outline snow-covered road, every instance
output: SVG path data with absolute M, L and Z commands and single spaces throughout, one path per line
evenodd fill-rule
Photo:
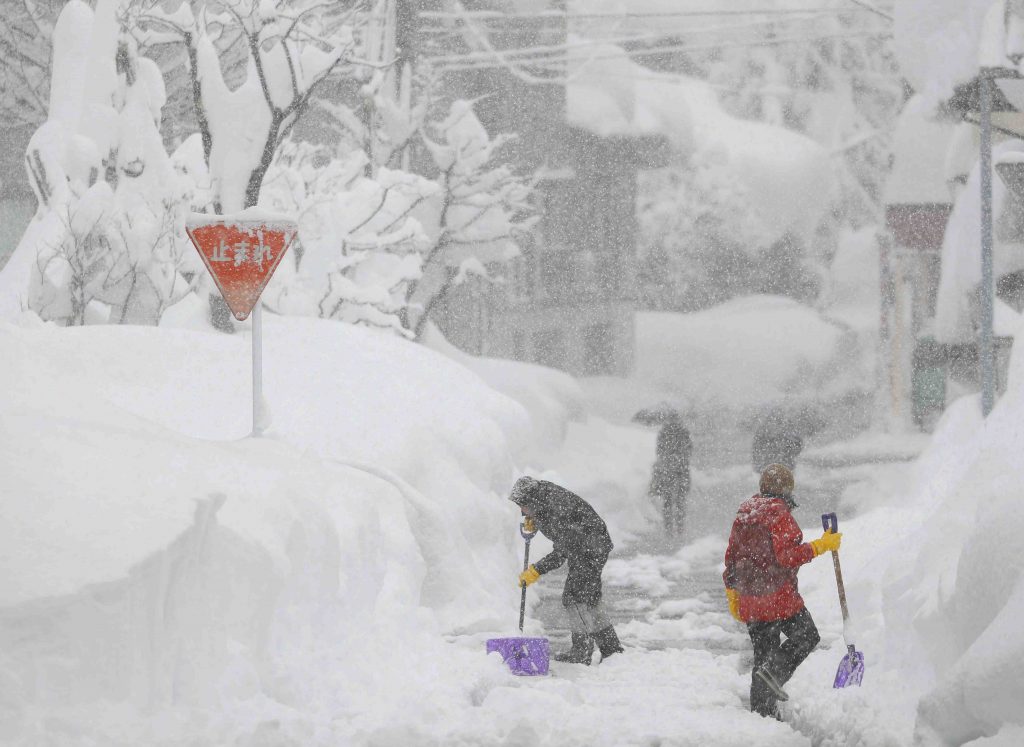
M 747 466 L 709 465 L 696 472 L 684 537 L 669 539 L 655 527 L 619 542 L 605 570 L 605 600 L 627 652 L 593 668 L 553 662 L 549 678 L 517 678 L 501 670 L 478 688 L 472 713 L 463 715 L 446 744 L 481 744 L 481 740 L 504 744 L 573 745 L 803 745 L 820 742 L 797 713 L 787 724 L 763 719 L 747 711 L 751 653 L 745 629 L 730 618 L 721 589 L 721 565 L 726 537 L 736 506 L 756 489 L 756 477 Z M 808 466 L 797 473 L 802 485 L 798 518 L 810 532 L 822 511 L 835 509 L 840 495 L 857 470 L 823 470 Z M 565 570 L 547 575 L 530 591 L 541 600 L 533 610 L 533 634 L 540 634 L 539 621 L 554 650 L 568 644 L 568 632 L 559 599 Z M 623 492 L 635 491 L 639 482 L 623 472 L 620 487 Z M 605 492 L 614 478 L 609 473 L 594 478 Z M 515 615 L 515 594 L 510 590 L 510 632 Z M 479 637 L 457 641 L 458 645 L 480 645 Z M 586 434 L 577 434 L 569 442 L 590 443 Z M 824 673 L 820 687 L 829 687 L 831 673 Z M 562 470 L 571 477 L 578 477 L 568 462 Z M 822 673 L 806 671 L 804 678 Z

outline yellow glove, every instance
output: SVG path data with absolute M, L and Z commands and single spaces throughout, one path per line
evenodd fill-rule
M 536 570 L 535 566 L 531 564 L 528 568 L 519 575 L 519 586 L 528 586 L 537 581 L 541 574 Z
M 523 529 L 526 533 L 531 534 L 537 531 L 536 526 L 532 518 L 528 517 L 525 517 L 522 523 Z
M 816 556 L 820 555 L 826 552 L 833 551 L 838 551 L 840 548 L 842 533 L 834 533 L 830 531 L 826 531 L 821 538 L 814 540 L 810 543 L 814 550 Z
M 739 593 L 734 589 L 727 588 L 726 591 L 730 614 L 738 621 L 742 622 L 739 612 Z

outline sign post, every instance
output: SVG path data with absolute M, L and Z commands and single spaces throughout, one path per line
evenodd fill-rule
M 285 218 L 269 217 L 252 210 L 233 216 L 224 216 L 193 213 L 187 222 L 186 231 L 236 320 L 243 321 L 252 313 L 252 370 L 253 420 L 252 435 L 259 436 L 268 425 L 262 394 L 262 320 L 260 296 L 295 236 L 297 228 L 294 222 Z

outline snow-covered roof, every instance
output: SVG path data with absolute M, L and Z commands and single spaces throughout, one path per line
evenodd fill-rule
M 764 215 L 778 238 L 788 231 L 803 233 L 814 227 L 833 196 L 834 181 L 828 151 L 811 139 L 794 131 L 764 123 L 736 118 L 722 108 L 713 87 L 698 79 L 682 75 L 660 73 L 636 64 L 620 46 L 605 44 L 587 48 L 589 56 L 570 72 L 566 88 L 567 123 L 604 137 L 613 136 L 663 135 L 682 160 L 698 154 L 718 162 L 749 199 L 752 207 Z
M 955 130 L 953 124 L 932 120 L 930 109 L 922 97 L 918 94 L 908 101 L 898 120 L 893 141 L 894 164 L 885 187 L 884 200 L 886 204 L 950 203 L 953 197 L 947 184 L 946 166 L 946 155 Z

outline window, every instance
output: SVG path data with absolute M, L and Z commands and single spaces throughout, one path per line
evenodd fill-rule
M 583 332 L 583 374 L 589 376 L 613 374 L 615 369 L 615 342 L 611 324 L 604 323 L 588 326 Z
M 566 352 L 564 334 L 561 329 L 547 329 L 534 332 L 532 336 L 535 361 L 549 367 L 564 369 L 566 362 Z

